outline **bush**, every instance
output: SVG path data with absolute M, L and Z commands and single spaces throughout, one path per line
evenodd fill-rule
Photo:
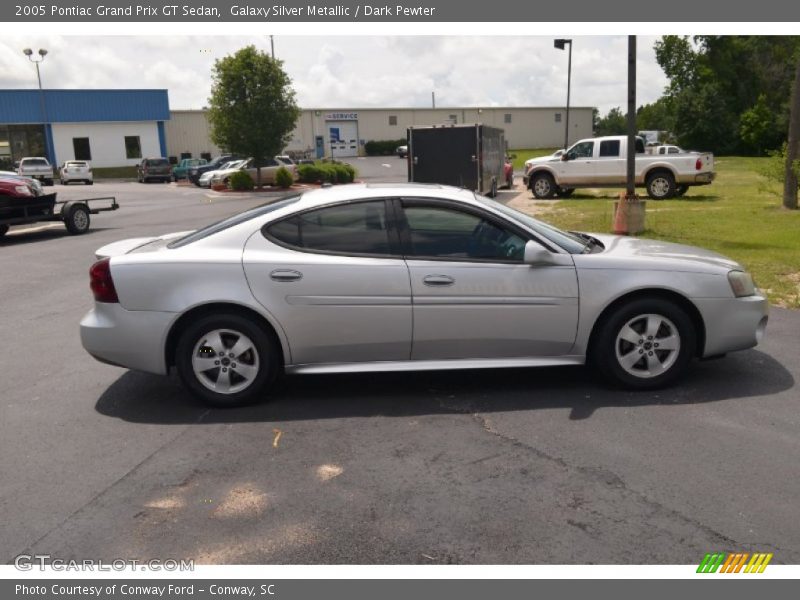
M 250 191 L 254 189 L 254 182 L 248 171 L 237 171 L 230 176 L 229 181 L 229 186 L 232 190 L 241 191 Z
M 300 181 L 306 183 L 331 183 L 335 184 L 350 183 L 354 181 L 356 175 L 356 171 L 351 165 L 337 162 L 318 162 L 311 164 L 302 164 L 298 166 L 298 172 Z
M 404 138 L 397 140 L 388 140 L 368 141 L 365 145 L 365 151 L 368 156 L 373 156 L 390 155 L 394 154 L 397 147 L 402 145 L 406 145 L 407 140 Z
M 784 184 L 786 174 L 785 167 L 787 149 L 787 145 L 786 142 L 780 150 L 768 152 L 770 158 L 762 164 L 760 169 L 760 173 L 769 179 L 782 185 Z M 798 187 L 800 187 L 800 160 L 796 160 L 793 166 L 798 182 Z
M 294 178 L 290 172 L 286 167 L 280 167 L 277 171 L 275 177 L 275 181 L 276 185 L 282 188 L 287 189 L 291 187 L 294 182 Z

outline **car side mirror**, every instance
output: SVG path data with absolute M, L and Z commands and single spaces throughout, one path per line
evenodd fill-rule
M 570 160 L 569 155 L 565 153 L 561 155 L 561 159 L 562 161 L 566 161 Z
M 529 265 L 543 265 L 554 264 L 552 253 L 535 241 L 530 240 L 525 244 L 523 262 Z

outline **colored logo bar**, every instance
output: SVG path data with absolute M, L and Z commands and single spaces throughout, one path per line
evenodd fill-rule
M 773 557 L 773 553 L 707 553 L 699 565 L 696 571 L 698 573 L 763 573 L 769 563 Z

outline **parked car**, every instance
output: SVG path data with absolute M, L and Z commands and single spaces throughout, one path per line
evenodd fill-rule
M 157 180 L 165 183 L 169 182 L 172 176 L 172 168 L 167 158 L 144 158 L 137 166 L 137 180 L 141 183 L 146 183 L 153 180 Z
M 201 176 L 207 172 L 217 170 L 223 167 L 227 163 L 240 159 L 233 155 L 225 154 L 216 157 L 206 164 L 190 167 L 187 173 L 187 177 L 190 182 L 196 185 L 198 185 Z
M 209 404 L 228 406 L 263 399 L 278 373 L 299 374 L 592 364 L 615 384 L 634 389 L 657 388 L 674 382 L 696 357 L 712 357 L 758 345 L 767 324 L 768 302 L 741 265 L 712 251 L 638 238 L 562 231 L 493 200 L 462 189 L 432 185 L 375 185 L 355 184 L 295 194 L 246 211 L 199 230 L 116 242 L 98 249 L 89 275 L 96 305 L 80 322 L 82 346 L 93 356 L 106 363 L 163 375 L 175 367 L 187 388 Z
M 530 187 L 529 175 L 534 165 L 547 162 L 556 162 L 560 160 L 565 151 L 564 149 L 559 149 L 552 153 L 536 157 L 533 157 L 525 161 L 523 172 L 523 183 L 526 188 Z
M 628 136 L 607 136 L 581 140 L 568 149 L 558 161 L 545 161 L 533 165 L 527 173 L 530 188 L 536 198 L 551 198 L 557 194 L 567 197 L 575 188 L 604 187 L 623 187 L 626 182 L 626 158 L 628 154 Z M 713 154 L 709 153 L 652 155 L 646 154 L 644 140 L 637 137 L 635 151 L 635 184 L 646 188 L 649 197 L 656 200 L 667 199 L 684 194 L 691 186 L 710 185 L 715 178 Z
M 186 179 L 190 169 L 204 166 L 209 163 L 206 159 L 200 158 L 189 158 L 180 160 L 178 164 L 172 168 L 172 180 L 177 182 L 178 180 Z
M 13 171 L 0 171 L 0 177 L 5 179 L 9 178 L 22 180 L 32 186 L 36 195 L 38 196 L 44 194 L 43 186 L 39 180 L 24 176 L 22 176 L 17 173 Z
M 291 173 L 295 181 L 299 178 L 296 165 L 286 163 L 278 157 L 267 159 L 261 167 L 261 184 L 275 185 L 275 177 L 279 168 L 284 167 Z M 222 183 L 228 185 L 230 176 L 236 171 L 244 171 L 248 172 L 254 181 L 257 181 L 257 170 L 254 159 L 249 158 L 238 166 L 217 171 L 211 178 L 211 185 L 218 183 Z
M 201 174 L 196 184 L 200 187 L 210 188 L 212 179 L 219 171 L 234 169 L 247 163 L 246 160 L 233 160 L 220 165 L 219 169 L 207 171 Z
M 406 158 L 408 154 L 408 146 L 406 145 L 401 145 L 397 147 L 395 152 L 398 157 L 402 158 Z
M 59 171 L 59 177 L 61 185 L 66 185 L 74 181 L 79 181 L 89 185 L 93 185 L 93 175 L 91 165 L 86 161 L 75 161 L 66 161 L 62 165 Z
M 16 174 L 40 180 L 44 185 L 51 186 L 54 184 L 54 175 L 53 168 L 45 157 L 23 157 L 19 162 Z
M 25 178 L 17 175 L 11 176 L 0 175 L 0 238 L 8 232 L 10 225 L 23 221 L 28 217 L 45 216 L 53 213 L 56 194 L 45 195 L 41 194 L 41 187 L 37 189 L 33 183 Z

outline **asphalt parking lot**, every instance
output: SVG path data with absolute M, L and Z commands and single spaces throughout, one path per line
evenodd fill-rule
M 73 237 L 58 224 L 16 228 L 0 242 L 0 326 L 7 342 L 0 395 L 0 451 L 2 455 L 0 557 L 6 563 L 21 553 L 42 553 L 61 558 L 189 558 L 206 563 L 698 563 L 707 551 L 774 551 L 774 563 L 800 562 L 800 527 L 796 517 L 800 486 L 799 312 L 774 308 L 764 343 L 758 348 L 696 365 L 682 384 L 666 391 L 635 393 L 609 389 L 583 368 L 285 377 L 268 403 L 242 409 L 215 410 L 196 405 L 174 377 L 162 378 L 99 364 L 82 351 L 76 325 L 91 305 L 87 271 L 97 247 L 117 239 L 191 229 L 263 202 L 264 196 L 224 195 L 176 185 L 99 182 L 94 187 L 55 186 L 61 198 L 116 195 L 122 209 L 95 217 L 88 235 Z M 404 180 L 403 160 L 393 158 L 354 163 L 368 180 Z

